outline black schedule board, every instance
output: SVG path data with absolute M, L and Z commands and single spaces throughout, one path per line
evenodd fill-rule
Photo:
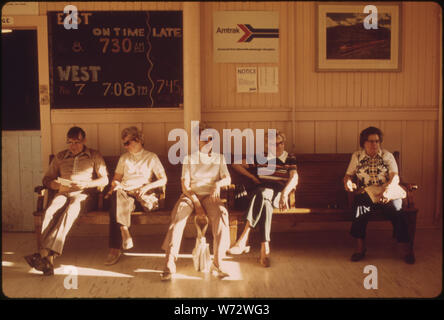
M 77 108 L 150 108 L 181 107 L 183 103 L 183 74 L 182 11 L 114 11 L 110 12 L 98 11 L 79 12 L 77 29 L 66 29 L 64 25 L 65 12 L 48 12 L 51 95 L 51 106 L 56 109 Z

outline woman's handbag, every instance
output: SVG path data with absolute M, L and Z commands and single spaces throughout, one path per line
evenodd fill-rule
M 196 215 L 194 219 L 197 231 L 197 234 L 195 247 L 192 252 L 192 256 L 195 269 L 202 272 L 209 272 L 211 265 L 211 258 L 209 249 L 209 245 L 206 241 L 205 234 L 208 227 L 208 218 L 209 217 L 205 216 L 206 224 L 201 228 L 197 222 L 198 216 Z

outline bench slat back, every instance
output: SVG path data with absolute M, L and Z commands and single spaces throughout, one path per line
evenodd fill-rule
M 332 154 L 324 153 L 312 154 L 295 154 L 298 167 L 299 182 L 295 194 L 295 207 L 300 208 L 333 208 L 344 209 L 349 207 L 349 200 L 348 195 L 343 186 L 343 178 L 351 158 L 352 153 L 342 153 Z M 233 170 L 230 170 L 233 183 L 237 184 L 244 183 L 246 178 L 242 176 Z M 401 170 L 399 163 L 399 152 L 395 151 L 393 154 L 398 163 L 399 171 Z
M 313 208 L 348 208 L 348 197 L 343 185 L 343 178 L 352 154 L 296 154 L 298 169 L 299 181 L 295 196 L 295 203 L 296 207 Z

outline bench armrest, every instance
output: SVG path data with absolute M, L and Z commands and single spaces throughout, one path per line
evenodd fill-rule
M 34 188 L 34 192 L 37 193 L 38 196 L 37 201 L 36 212 L 40 212 L 46 209 L 48 201 L 49 191 L 48 193 L 49 189 L 43 186 L 37 186 Z
M 235 184 L 230 184 L 230 185 L 222 187 L 220 191 L 220 195 L 221 199 L 226 200 L 226 205 L 228 209 L 232 209 L 234 208 L 235 192 Z
M 419 187 L 417 184 L 411 183 L 401 182 L 400 185 L 406 190 L 407 194 L 407 198 L 406 200 L 408 209 L 409 208 L 413 208 L 415 207 L 414 200 L 413 196 L 415 191 L 419 189 Z
M 414 203 L 413 194 L 419 187 L 417 184 L 401 182 L 400 184 L 405 190 L 407 194 L 406 200 L 406 204 L 407 208 L 414 208 Z M 352 208 L 353 200 L 356 193 L 357 192 L 351 192 L 347 191 L 348 200 L 348 204 L 349 208 Z

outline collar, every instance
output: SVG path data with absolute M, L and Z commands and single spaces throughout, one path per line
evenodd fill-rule
M 269 160 L 273 158 L 277 158 L 278 159 L 284 163 L 286 162 L 288 156 L 288 152 L 284 150 L 282 154 L 278 157 L 275 156 L 270 154 L 271 155 L 267 156 L 267 160 Z
M 130 152 L 131 155 L 135 157 L 140 157 L 142 155 L 145 150 L 146 149 L 142 148 L 141 151 L 140 151 L 136 153 L 132 153 Z
M 72 153 L 69 149 L 67 149 L 65 154 L 63 158 L 64 159 L 66 159 L 70 157 L 74 157 L 79 156 L 83 154 L 86 154 L 90 159 L 91 157 L 91 152 L 89 148 L 85 146 L 84 146 L 83 150 L 80 153 L 75 156 Z
M 382 158 L 383 153 L 381 147 L 375 157 L 378 156 Z M 366 153 L 365 149 L 362 149 L 362 153 L 364 156 L 365 157 L 372 158 L 371 156 Z

